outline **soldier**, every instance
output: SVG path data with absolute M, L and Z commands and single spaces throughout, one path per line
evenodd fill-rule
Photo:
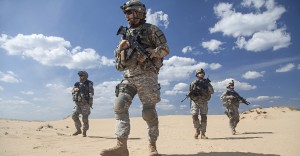
M 188 94 L 191 100 L 191 111 L 194 127 L 196 131 L 194 138 L 197 139 L 201 131 L 201 139 L 207 139 L 209 138 L 205 135 L 206 131 L 207 123 L 208 103 L 209 99 L 210 101 L 211 96 L 214 92 L 214 90 L 211 84 L 209 79 L 204 79 L 205 73 L 206 72 L 202 69 L 198 70 L 196 70 L 196 74 L 197 80 L 193 81 L 190 85 L 189 94 Z M 200 123 L 198 116 L 200 112 L 201 119 Z
M 75 126 L 77 130 L 73 135 L 75 136 L 82 133 L 81 128 L 81 123 L 79 119 L 79 115 L 82 114 L 83 130 L 83 137 L 86 137 L 86 132 L 89 128 L 89 122 L 88 117 L 90 113 L 90 106 L 92 109 L 94 91 L 93 84 L 93 82 L 87 79 L 89 74 L 85 71 L 79 71 L 78 73 L 80 80 L 80 81 L 75 83 L 73 88 L 72 91 L 73 101 L 74 101 L 76 105 L 74 111 L 72 115 L 72 119 L 74 120 Z
M 229 120 L 229 124 L 233 135 L 237 134 L 235 129 L 239 121 L 239 112 L 238 110 L 240 103 L 244 103 L 247 105 L 251 104 L 244 99 L 245 98 L 240 97 L 238 93 L 234 91 L 234 82 L 233 80 L 227 84 L 227 91 L 226 91 L 222 94 L 220 98 L 223 103 L 223 105 L 226 109 L 225 114 L 228 116 Z
M 116 121 L 116 129 L 115 133 L 117 137 L 117 145 L 112 148 L 104 150 L 99 154 L 103 156 L 128 156 L 129 154 L 127 147 L 127 141 L 130 130 L 129 108 L 135 95 L 138 94 L 140 100 L 142 104 L 142 116 L 148 126 L 149 154 L 151 156 L 155 156 L 159 155 L 156 146 L 156 142 L 159 135 L 158 118 L 156 110 L 156 104 L 161 101 L 160 94 L 160 85 L 158 82 L 158 74 L 159 70 L 162 65 L 163 57 L 169 54 L 169 50 L 166 39 L 162 31 L 157 26 L 146 23 L 145 19 L 146 17 L 146 10 L 145 6 L 141 1 L 131 0 L 122 5 L 121 8 L 130 27 L 125 29 L 125 31 L 121 40 L 115 51 L 116 65 L 117 70 L 124 71 L 124 79 L 116 87 L 116 97 L 114 105 L 114 109 Z

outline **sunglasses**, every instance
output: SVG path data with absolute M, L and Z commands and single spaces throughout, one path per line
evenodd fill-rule
M 127 15 L 129 15 L 133 13 L 133 11 L 131 10 L 129 10 L 124 13 Z

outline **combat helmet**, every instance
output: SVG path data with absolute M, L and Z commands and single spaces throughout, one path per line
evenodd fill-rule
M 199 73 L 203 73 L 205 76 L 205 72 L 202 68 L 197 70 L 196 70 L 195 74 L 196 78 Z
M 79 71 L 78 74 L 79 76 L 83 76 L 82 75 L 86 77 L 87 79 L 88 77 L 88 73 L 85 71 Z
M 125 3 L 121 6 L 120 7 L 125 14 L 127 12 L 125 11 L 132 10 L 133 10 L 137 12 L 137 17 L 135 18 L 141 19 L 145 19 L 146 17 L 146 8 L 144 4 L 138 0 L 131 0 Z

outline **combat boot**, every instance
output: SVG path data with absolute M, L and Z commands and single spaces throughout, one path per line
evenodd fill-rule
M 150 141 L 149 146 L 149 156 L 160 156 L 160 154 L 158 154 L 156 147 L 156 142 L 154 141 Z
M 200 136 L 200 132 L 199 128 L 196 128 L 196 132 L 194 136 L 195 139 L 198 139 L 199 134 Z
M 86 134 L 86 130 L 84 130 L 83 133 L 83 137 L 84 137 L 88 136 Z
M 76 132 L 71 135 L 76 136 L 77 136 L 77 135 L 82 133 L 83 132 L 79 129 L 78 128 Z
M 205 134 L 205 132 L 201 132 L 201 139 L 208 139 L 208 138 Z
M 117 138 L 117 145 L 114 147 L 104 150 L 99 154 L 102 156 L 129 156 L 129 152 L 127 148 L 127 139 L 125 139 Z
M 234 128 L 232 131 L 232 135 L 235 135 L 236 134 L 236 130 Z

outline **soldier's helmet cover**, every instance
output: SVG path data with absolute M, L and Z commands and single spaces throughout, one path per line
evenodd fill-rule
M 88 73 L 85 71 L 78 71 L 78 75 L 81 76 L 86 76 L 84 77 L 88 78 Z
M 120 7 L 124 13 L 125 13 L 130 10 L 136 11 L 137 13 L 137 18 L 141 19 L 145 19 L 146 17 L 146 8 L 144 4 L 138 0 L 131 0 L 125 3 L 121 6 Z
M 227 84 L 227 88 L 231 87 L 230 86 L 234 87 L 234 80 L 232 80 Z
M 196 78 L 199 73 L 203 73 L 205 76 L 205 72 L 202 68 L 197 70 L 196 70 L 195 74 Z

